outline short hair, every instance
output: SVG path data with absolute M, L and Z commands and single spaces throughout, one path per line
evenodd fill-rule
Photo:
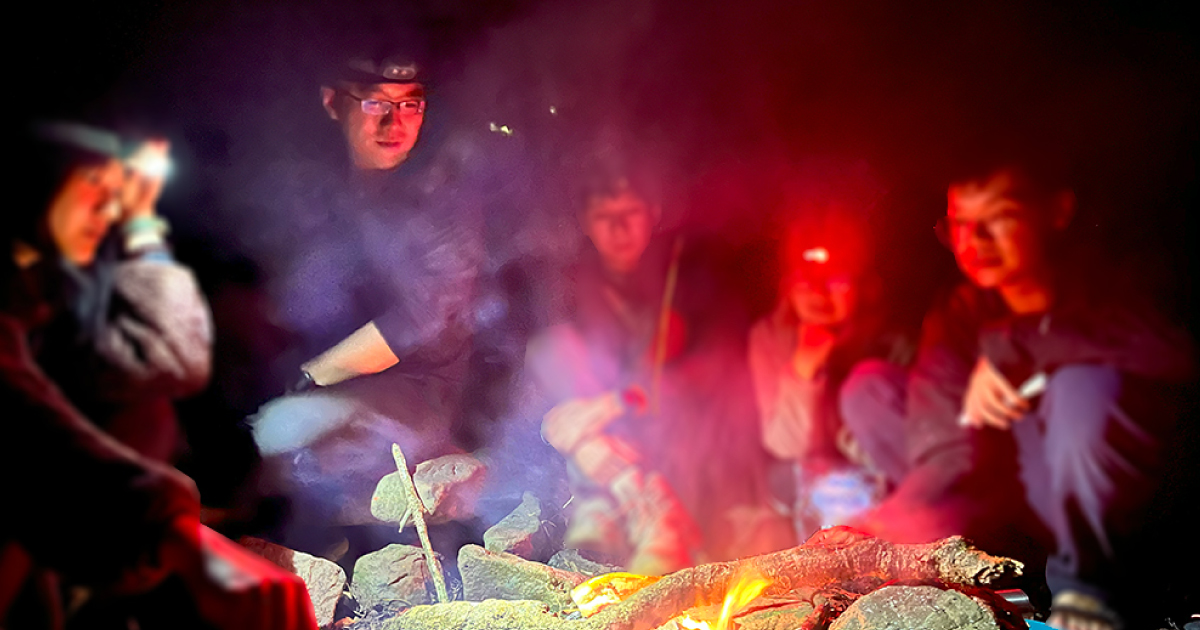
M 964 143 L 955 153 L 947 168 L 944 180 L 948 187 L 982 182 L 1003 171 L 1011 172 L 1016 179 L 1017 193 L 1031 200 L 1043 200 L 1072 187 L 1073 177 L 1072 161 L 1061 143 L 1034 138 L 1030 135 L 1017 132 L 1004 137 L 978 138 L 974 141 Z
M 616 197 L 626 192 L 631 192 L 653 207 L 661 206 L 662 194 L 660 181 L 648 166 L 635 167 L 624 160 L 611 155 L 596 155 L 585 161 L 576 177 L 575 188 L 578 214 L 585 213 L 593 200 Z

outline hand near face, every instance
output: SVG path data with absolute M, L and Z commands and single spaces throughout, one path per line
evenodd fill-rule
M 985 357 L 980 357 L 972 374 L 964 401 L 960 424 L 967 427 L 978 428 L 989 426 L 1000 429 L 1008 429 L 1030 411 L 1030 404 Z
M 122 220 L 128 220 L 133 218 L 153 216 L 165 180 L 167 167 L 169 163 L 169 143 L 165 140 L 158 139 L 146 141 L 127 161 L 128 171 L 127 178 L 121 194 Z

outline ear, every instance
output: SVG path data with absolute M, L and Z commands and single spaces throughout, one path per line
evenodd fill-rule
M 339 115 L 334 103 L 337 93 L 335 89 L 327 86 L 321 86 L 320 91 L 322 105 L 331 119 L 336 121 L 339 120 Z
M 1075 214 L 1077 200 L 1074 192 L 1069 189 L 1061 191 L 1054 196 L 1052 200 L 1051 217 L 1051 227 L 1058 232 L 1064 229 L 1069 225 Z

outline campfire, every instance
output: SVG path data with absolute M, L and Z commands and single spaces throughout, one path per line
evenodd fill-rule
M 1019 611 L 996 593 L 1023 572 L 1021 562 L 987 554 L 958 537 L 920 545 L 895 545 L 844 526 L 821 530 L 800 546 L 772 553 L 688 568 L 663 576 L 635 575 L 587 560 L 577 550 L 549 550 L 534 543 L 544 522 L 538 518 L 536 499 L 527 493 L 523 504 L 484 535 L 485 547 L 467 545 L 458 552 L 457 569 L 462 583 L 446 586 L 439 558 L 428 545 L 424 520 L 457 491 L 438 494 L 430 487 L 428 471 L 444 465 L 424 462 L 411 477 L 397 448 L 398 479 L 386 479 L 379 486 L 392 502 L 377 501 L 376 516 L 417 528 L 423 546 L 393 545 L 358 559 L 349 593 L 358 604 L 358 613 L 334 623 L 333 616 L 345 582 L 344 574 L 332 593 L 321 597 L 308 577 L 310 592 L 326 625 L 355 630 L 500 630 L 517 628 L 539 630 L 847 630 L 888 627 L 932 629 L 1013 630 L 1026 627 Z M 457 461 L 453 473 L 466 479 L 475 477 L 471 468 Z

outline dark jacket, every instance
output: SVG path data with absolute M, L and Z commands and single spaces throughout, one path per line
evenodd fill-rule
M 0 521 L 0 544 L 16 544 L 27 551 L 37 565 L 53 568 L 76 580 L 92 584 L 113 582 L 126 572 L 155 563 L 169 523 L 176 517 L 199 514 L 198 494 L 190 480 L 173 469 L 141 457 L 87 420 L 37 366 L 27 340 L 29 332 L 26 322 L 10 313 L 0 313 L 0 408 L 4 409 L 0 425 L 0 503 L 5 506 L 5 516 Z
M 922 342 L 909 378 L 907 430 L 910 461 L 927 485 L 920 494 L 936 496 L 976 466 L 989 431 L 977 432 L 960 427 L 958 420 L 969 379 L 978 357 L 986 357 L 1016 386 L 1037 372 L 1052 373 L 1058 367 L 1070 364 L 1101 364 L 1116 367 L 1122 374 L 1145 381 L 1166 384 L 1187 382 L 1194 374 L 1192 346 L 1186 333 L 1157 313 L 1148 303 L 1118 289 L 1090 291 L 1084 286 L 1065 287 L 1052 309 L 1045 315 L 1017 316 L 1010 312 L 997 293 L 963 283 L 929 313 L 924 324 Z

